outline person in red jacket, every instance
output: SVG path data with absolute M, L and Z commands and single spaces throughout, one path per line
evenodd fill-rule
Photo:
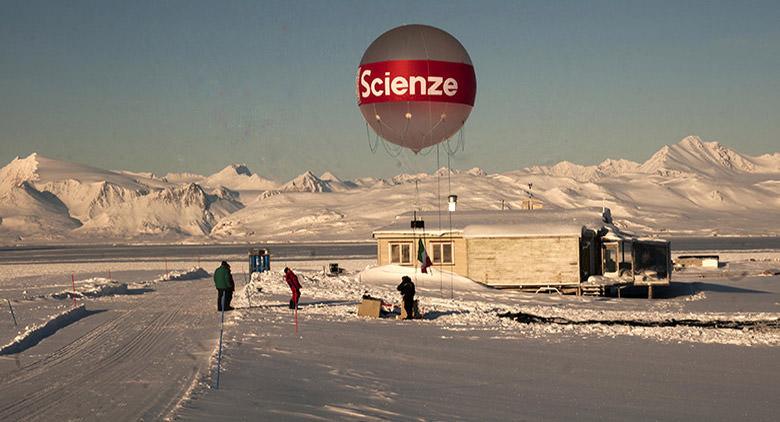
M 292 296 L 289 304 L 290 309 L 297 309 L 298 303 L 299 302 L 301 285 L 296 274 L 292 270 L 287 267 L 284 268 L 285 280 L 290 288 L 292 292 Z

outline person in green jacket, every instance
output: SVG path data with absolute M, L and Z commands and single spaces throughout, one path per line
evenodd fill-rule
M 231 273 L 230 266 L 226 261 L 222 261 L 221 266 L 216 269 L 214 273 L 214 278 L 215 286 L 218 292 L 217 305 L 217 310 L 222 312 L 223 298 L 224 300 L 225 311 L 229 311 L 235 309 L 230 305 L 232 298 L 235 286 L 233 278 Z

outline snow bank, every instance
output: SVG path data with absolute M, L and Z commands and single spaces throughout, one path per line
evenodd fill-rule
M 122 283 L 105 278 L 98 277 L 89 279 L 84 281 L 80 281 L 75 291 L 71 290 L 67 290 L 51 294 L 50 297 L 57 299 L 90 297 L 90 298 L 107 296 L 124 294 L 128 294 L 128 287 L 126 283 Z
M 208 278 L 210 275 L 207 270 L 201 267 L 194 267 L 190 269 L 182 271 L 172 271 L 165 274 L 161 276 L 154 281 L 163 281 L 186 280 L 196 280 L 206 278 Z
M 53 334 L 58 330 L 88 315 L 84 305 L 83 304 L 56 315 L 44 323 L 29 326 L 10 343 L 0 348 L 0 355 L 14 354 L 25 350 L 35 345 L 45 338 Z
M 429 269 L 429 273 L 422 273 L 419 269 L 396 265 L 385 265 L 383 266 L 370 267 L 359 273 L 356 278 L 359 282 L 371 285 L 386 285 L 397 286 L 400 282 L 402 276 L 409 276 L 420 287 L 438 285 L 442 283 L 446 284 L 448 288 L 451 286 L 455 289 L 460 291 L 483 290 L 489 290 L 491 289 L 468 278 L 446 271 L 434 269 Z

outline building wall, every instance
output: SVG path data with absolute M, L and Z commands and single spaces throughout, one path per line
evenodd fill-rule
M 389 247 L 389 243 L 404 242 L 408 242 L 412 243 L 411 254 L 412 261 L 409 267 L 419 266 L 417 259 L 417 238 L 410 236 L 399 235 L 390 237 L 377 237 L 377 265 L 386 265 L 390 264 Z M 468 272 L 468 264 L 467 243 L 461 236 L 452 238 L 453 246 L 453 264 L 434 264 L 433 269 L 442 269 L 448 271 L 452 271 L 457 274 L 465 276 Z M 434 238 L 424 238 L 426 250 L 430 256 L 432 256 L 431 242 L 444 241 L 450 240 L 448 237 L 438 237 Z
M 506 238 L 467 238 L 468 266 L 467 276 L 473 280 L 493 286 L 504 286 L 574 284 L 579 284 L 579 237 L 552 236 L 552 237 Z

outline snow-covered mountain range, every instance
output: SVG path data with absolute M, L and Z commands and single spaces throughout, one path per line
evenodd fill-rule
M 564 161 L 552 166 L 537 166 L 493 175 L 476 168 L 464 171 L 440 169 L 432 173 L 402 174 L 387 180 L 369 177 L 346 181 L 327 171 L 319 177 L 308 171 L 283 184 L 254 174 L 245 164 L 233 164 L 210 176 L 187 173 L 170 173 L 162 177 L 149 173 L 105 170 L 33 154 L 25 158 L 17 158 L 0 170 L 0 245 L 20 242 L 148 240 L 152 241 L 213 240 L 217 241 L 368 240 L 372 230 L 417 207 L 427 211 L 441 209 L 446 218 L 446 185 L 440 181 L 450 176 L 453 193 L 459 195 L 459 209 L 520 209 L 531 194 L 549 208 L 608 206 L 624 228 L 642 232 L 697 235 L 727 234 L 780 235 L 780 153 L 749 157 L 719 144 L 690 136 L 676 144 L 663 147 L 642 164 L 622 159 L 608 159 L 597 165 L 585 166 Z

